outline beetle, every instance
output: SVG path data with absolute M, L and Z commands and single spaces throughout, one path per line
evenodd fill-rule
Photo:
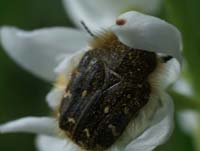
M 82 148 L 90 150 L 104 150 L 108 148 L 118 140 L 132 119 L 136 118 L 139 111 L 148 103 L 152 89 L 149 79 L 150 75 L 155 71 L 160 63 L 164 63 L 171 59 L 171 56 L 160 57 L 154 52 L 131 48 L 121 43 L 115 35 L 111 32 L 106 32 L 101 35 L 95 36 L 93 41 L 91 43 L 91 48 L 84 54 L 76 68 L 73 69 L 70 80 L 65 90 L 65 93 L 62 99 L 59 111 L 59 126 L 64 132 L 71 139 Z

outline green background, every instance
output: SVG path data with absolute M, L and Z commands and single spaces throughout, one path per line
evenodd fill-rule
M 0 48 L 0 123 L 2 123 L 22 117 L 27 116 L 41 116 L 48 115 L 50 111 L 45 103 L 45 96 L 50 89 L 52 85 L 51 83 L 47 83 L 35 77 L 15 64 L 15 62 L 6 55 L 2 48 Z M 42 27 L 57 26 L 72 26 L 65 12 L 60 0 L 20 0 L 16 1 L 10 0 L 0 0 L 0 26 L 11 25 L 24 29 L 30 30 L 31 29 L 37 29 Z M 183 34 L 184 46 L 184 55 L 188 63 L 189 69 L 189 77 L 190 77 L 198 96 L 200 89 L 199 79 L 200 71 L 198 67 L 200 64 L 198 57 L 200 57 L 200 46 L 198 43 L 200 39 L 200 30 L 198 29 L 200 26 L 200 17 L 198 8 L 200 5 L 200 0 L 168 0 L 164 2 L 164 6 L 160 15 L 161 18 L 164 18 L 178 26 Z M 30 134 L 24 134 L 20 133 L 18 134 L 8 134 L 0 135 L 0 151 L 35 151 L 34 142 L 34 135 Z M 193 138 L 183 133 L 176 121 L 175 130 L 170 140 L 164 145 L 159 147 L 158 150 L 167 151 L 174 151 L 178 150 L 183 151 L 194 151 Z

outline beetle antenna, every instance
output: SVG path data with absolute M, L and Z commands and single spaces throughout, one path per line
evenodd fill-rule
M 89 35 L 93 36 L 91 37 L 96 37 L 91 31 L 88 27 L 84 22 L 85 21 L 81 21 L 81 23 L 86 31 L 90 34 Z

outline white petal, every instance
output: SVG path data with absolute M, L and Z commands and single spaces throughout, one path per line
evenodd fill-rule
M 0 31 L 0 39 L 2 44 L 6 51 L 16 62 L 27 70 L 33 73 L 38 76 L 43 78 L 47 80 L 54 80 L 55 76 L 53 70 L 59 62 L 59 58 L 69 56 L 87 45 L 88 35 L 84 33 L 74 29 L 68 28 L 51 28 L 43 29 L 32 31 L 25 31 L 21 30 L 11 27 L 3 27 Z
M 198 122 L 199 116 L 197 112 L 190 110 L 185 110 L 187 111 L 179 112 L 178 115 L 178 120 L 182 129 L 188 134 L 192 135 L 192 133 L 193 135 L 198 126 Z
M 80 150 L 76 145 L 69 141 L 65 139 L 62 139 L 54 137 L 47 136 L 43 135 L 39 135 L 36 140 L 36 145 L 38 149 L 38 151 L 80 151 Z
M 67 76 L 71 76 L 71 73 L 73 70 L 79 63 L 84 54 L 89 50 L 90 50 L 90 47 L 84 47 L 86 48 L 79 50 L 81 51 L 78 51 L 69 57 L 65 57 L 61 63 L 56 67 L 54 71 L 58 74 L 65 74 Z
M 162 20 L 155 17 L 142 14 L 137 12 L 132 11 L 130 12 L 125 13 L 118 17 L 118 19 L 122 19 L 126 21 L 124 25 L 118 25 L 116 24 L 111 27 L 111 29 L 117 36 L 121 42 L 130 47 L 144 50 L 148 51 L 152 51 L 158 53 L 174 56 L 181 64 L 182 60 L 181 52 L 182 48 L 182 40 L 181 35 L 177 28 L 170 24 Z
M 91 30 L 98 30 L 102 28 L 108 27 L 114 23 L 116 17 L 125 12 L 129 10 L 136 10 L 147 13 L 155 13 L 159 9 L 161 4 L 161 0 L 128 0 L 124 1 L 120 0 L 63 0 L 66 10 L 69 14 L 71 18 L 77 26 L 82 27 L 80 23 L 80 21 L 84 21 Z
M 53 88 L 48 94 L 46 98 L 46 100 L 50 108 L 54 109 L 58 107 L 64 94 L 64 89 L 58 88 Z
M 156 71 L 152 74 L 151 75 L 149 79 L 150 79 L 151 84 L 153 88 L 158 89 L 160 90 L 161 88 L 164 92 L 168 86 L 173 83 L 177 80 L 180 74 L 181 68 L 180 64 L 179 63 L 176 59 L 172 58 L 174 59 L 172 59 L 165 63 L 163 64 L 162 62 L 160 65 L 157 69 L 157 71 Z
M 168 62 L 164 64 L 164 70 L 163 68 L 164 72 L 162 73 L 163 75 L 163 79 L 159 79 L 163 81 L 161 82 L 164 82 L 165 87 L 166 87 L 170 86 L 168 85 L 174 83 L 176 80 L 177 82 L 177 80 L 180 75 L 181 71 L 181 67 L 179 63 L 178 63 L 176 59 L 172 58 L 174 59 L 169 60 Z
M 17 120 L 6 123 L 7 124 L 0 125 L 0 133 L 4 133 L 21 132 L 26 132 L 42 134 L 51 135 L 55 135 L 57 128 L 56 120 L 52 118 L 46 117 L 26 117 Z
M 171 99 L 167 94 L 163 94 L 161 99 L 163 104 L 163 108 L 159 109 L 156 114 L 152 120 L 152 124 L 151 125 L 148 129 L 144 131 L 144 133 L 134 140 L 127 146 L 125 150 L 128 151 L 151 151 L 157 147 L 159 145 L 163 144 L 170 136 L 172 132 L 173 128 L 173 115 L 174 111 L 173 104 Z

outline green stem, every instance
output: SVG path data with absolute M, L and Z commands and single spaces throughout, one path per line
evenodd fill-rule
M 198 100 L 192 97 L 186 96 L 184 95 L 170 90 L 169 92 L 173 99 L 175 104 L 176 110 L 181 110 L 190 109 L 195 110 L 199 112 L 200 112 L 200 100 Z
M 195 151 L 200 151 L 200 115 L 198 119 L 198 124 L 195 130 L 194 131 L 194 139 Z

